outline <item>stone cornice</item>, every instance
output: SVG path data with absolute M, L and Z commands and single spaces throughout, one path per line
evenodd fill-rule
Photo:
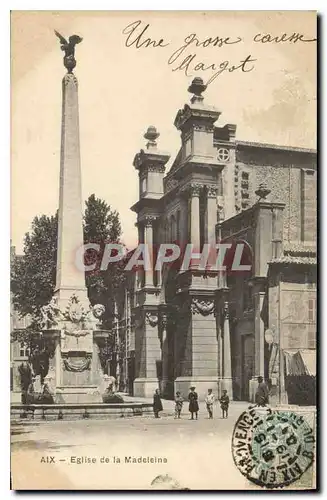
M 174 170 L 174 174 L 175 178 L 179 179 L 183 179 L 187 175 L 188 171 L 192 172 L 197 171 L 203 172 L 207 167 L 211 173 L 213 169 L 220 171 L 222 171 L 225 165 L 217 160 L 216 156 L 206 156 L 190 155 L 176 168 Z
M 151 198 L 143 197 L 138 201 L 131 207 L 130 208 L 133 212 L 138 213 L 142 210 L 146 208 L 153 209 L 160 212 L 161 210 L 162 197 L 160 198 Z
M 183 129 L 187 122 L 198 125 L 205 126 L 210 126 L 213 133 L 213 124 L 219 117 L 221 113 L 215 108 L 211 106 L 204 105 L 200 103 L 195 103 L 193 104 L 185 104 L 183 109 L 180 109 L 177 114 L 175 119 L 174 124 L 178 130 Z
M 196 182 L 192 182 L 185 185 L 180 188 L 180 193 L 183 195 L 194 197 L 199 197 L 205 185 L 204 183 Z
M 144 214 L 143 216 L 142 214 L 137 222 L 137 226 L 149 227 L 153 227 L 156 222 L 160 219 L 160 215 L 152 215 Z
M 277 202 L 270 202 L 265 200 L 261 200 L 256 203 L 247 209 L 226 220 L 222 221 L 221 225 L 222 229 L 227 229 L 231 226 L 235 225 L 239 225 L 243 227 L 249 227 L 248 223 L 247 225 L 242 225 L 242 221 L 246 221 L 250 218 L 252 220 L 254 216 L 257 216 L 257 212 L 261 209 L 276 209 L 276 208 L 281 210 L 285 208 L 285 203 Z
M 138 170 L 146 168 L 163 168 L 163 173 L 165 170 L 165 165 L 170 158 L 170 154 L 156 150 L 146 150 L 141 149 L 140 152 L 135 155 L 133 162 L 133 166 Z
M 145 227 L 153 227 L 155 223 L 156 223 L 159 218 L 159 216 L 152 215 L 148 215 L 141 219 L 140 221 L 144 224 Z
M 294 152 L 310 154 L 315 155 L 317 154 L 317 151 L 314 149 L 305 148 L 289 146 L 285 146 L 273 144 L 253 142 L 249 141 L 236 141 L 236 147 L 239 148 L 249 148 L 258 149 L 256 148 L 265 149 L 277 150 L 281 151 Z

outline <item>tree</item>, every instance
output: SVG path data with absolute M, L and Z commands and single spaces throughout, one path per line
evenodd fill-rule
M 94 271 L 86 272 L 86 283 L 88 290 L 89 299 L 92 305 L 99 303 L 104 305 L 106 309 L 102 319 L 104 328 L 111 329 L 114 316 L 114 297 L 123 278 L 123 274 L 121 268 L 114 263 L 109 264 L 107 270 L 101 270 L 100 268 L 106 243 L 119 243 L 121 232 L 121 226 L 118 212 L 111 209 L 111 207 L 104 201 L 92 194 L 86 202 L 86 206 L 84 218 L 84 243 L 96 243 L 100 245 L 100 250 L 95 253 L 90 252 L 90 260 L 96 261 L 96 266 Z
M 11 288 L 13 305 L 21 316 L 31 314 L 32 322 L 26 333 L 16 332 L 14 340 L 24 341 L 30 333 L 32 337 L 37 332 L 41 309 L 45 305 L 49 303 L 53 295 L 55 287 L 56 272 L 58 213 L 54 216 L 49 216 L 44 215 L 34 218 L 31 231 L 25 235 L 24 250 L 24 256 L 14 258 L 11 267 Z M 118 213 L 114 210 L 104 201 L 92 194 L 86 202 L 84 221 L 84 243 L 95 242 L 100 244 L 101 250 L 97 258 L 100 258 L 106 242 L 118 242 L 121 234 L 121 226 Z M 106 271 L 101 271 L 99 265 L 94 273 L 86 273 L 86 283 L 91 304 L 100 303 L 106 306 L 105 321 L 105 326 L 110 326 L 112 319 L 113 312 L 110 302 L 110 297 L 114 290 L 117 279 L 116 273 L 122 275 L 116 271 L 117 266 L 112 266 Z
M 13 304 L 22 317 L 28 314 L 34 319 L 39 316 L 41 308 L 51 300 L 54 291 L 56 272 L 57 240 L 58 212 L 56 215 L 50 217 L 43 215 L 39 217 L 35 217 L 32 223 L 32 231 L 25 234 L 24 251 L 24 255 L 13 259 L 11 266 L 11 288 Z

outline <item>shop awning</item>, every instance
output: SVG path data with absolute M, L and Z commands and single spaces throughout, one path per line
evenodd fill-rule
M 316 376 L 316 351 L 313 349 L 304 349 L 296 351 L 284 351 L 285 365 L 286 375 L 290 375 L 297 376 L 303 375 Z

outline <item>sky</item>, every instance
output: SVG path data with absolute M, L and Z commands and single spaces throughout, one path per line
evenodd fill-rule
M 229 67 L 236 66 L 249 55 L 254 62 L 244 66 L 252 71 L 221 72 L 204 93 L 205 103 L 215 106 L 222 113 L 217 124 L 237 123 L 236 139 L 310 148 L 316 148 L 316 42 L 254 42 L 255 35 L 269 34 L 273 37 L 298 33 L 303 35 L 302 39 L 313 39 L 316 35 L 316 16 L 314 12 L 250 12 L 146 12 L 14 11 L 11 22 L 11 237 L 18 253 L 22 253 L 24 236 L 30 229 L 34 216 L 44 214 L 53 215 L 58 207 L 59 187 L 61 109 L 61 80 L 65 73 L 59 41 L 54 34 L 54 28 L 66 37 L 76 33 L 84 38 L 76 48 L 77 66 L 74 71 L 79 83 L 79 109 L 83 200 L 93 193 L 104 200 L 120 214 L 123 231 L 123 241 L 130 249 L 136 242 L 135 214 L 129 209 L 138 199 L 138 175 L 133 166 L 133 158 L 145 144 L 143 135 L 150 124 L 159 130 L 158 148 L 171 154 L 170 166 L 180 146 L 180 134 L 173 124 L 177 113 L 191 97 L 187 89 L 193 78 L 200 75 L 207 82 L 216 70 L 200 68 L 229 61 Z M 149 24 L 139 43 L 149 37 L 164 46 L 136 47 L 135 43 L 127 47 L 126 27 L 137 21 L 141 22 L 135 37 Z M 189 44 L 174 64 L 168 64 L 169 58 L 185 44 L 185 38 L 192 34 L 195 41 Z M 188 68 L 188 74 L 178 67 L 188 55 L 195 56 Z M 218 36 L 229 40 L 220 47 L 211 42 Z

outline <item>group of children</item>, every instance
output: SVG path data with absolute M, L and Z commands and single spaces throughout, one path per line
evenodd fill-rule
M 195 387 L 191 386 L 188 397 L 189 405 L 189 411 L 191 414 L 191 420 L 194 420 L 194 414 L 196 421 L 198 418 L 199 405 L 198 402 L 198 395 L 195 391 Z M 227 390 L 223 390 L 222 396 L 218 399 L 222 412 L 222 418 L 228 418 L 229 398 Z M 209 419 L 213 419 L 213 407 L 215 400 L 215 396 L 212 391 L 212 389 L 208 389 L 208 392 L 205 398 L 206 408 L 208 412 Z M 175 397 L 175 419 L 180 419 L 184 401 L 184 399 L 178 390 Z M 156 418 L 159 418 L 159 412 L 163 409 L 158 388 L 154 395 L 153 407 L 154 413 Z

